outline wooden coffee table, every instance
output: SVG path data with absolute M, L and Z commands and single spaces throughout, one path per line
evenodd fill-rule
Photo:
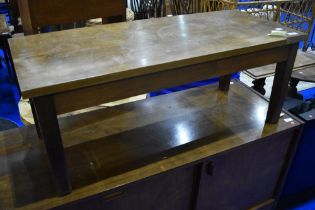
M 50 33 L 18 38 L 9 41 L 22 96 L 31 100 L 36 123 L 39 136 L 44 140 L 52 171 L 55 177 L 58 188 L 61 195 L 71 192 L 71 186 L 69 181 L 57 115 L 84 108 L 148 92 L 217 76 L 221 76 L 219 87 L 222 91 L 228 91 L 230 83 L 231 74 L 240 70 L 252 68 L 277 62 L 274 84 L 266 119 L 267 123 L 276 123 L 279 118 L 296 54 L 299 40 L 307 38 L 301 33 L 287 38 L 271 37 L 266 35 L 279 25 L 275 23 L 270 22 L 235 11 L 221 11 L 216 12 L 121 23 Z

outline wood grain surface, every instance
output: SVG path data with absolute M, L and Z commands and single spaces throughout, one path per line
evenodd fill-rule
M 0 133 L 0 205 L 0 209 L 48 209 L 71 202 L 159 174 L 203 159 L 215 154 L 227 151 L 260 139 L 284 132 L 288 129 L 295 129 L 302 124 L 299 120 L 285 113 L 278 123 L 270 124 L 265 123 L 268 102 L 253 91 L 234 80 L 229 92 L 218 91 L 217 85 L 212 85 L 140 101 L 60 119 L 60 125 L 73 191 L 72 193 L 63 197 L 57 197 L 53 187 L 52 177 L 46 155 L 41 148 L 42 142 L 38 140 L 35 127 L 31 126 Z M 285 118 L 292 118 L 292 122 L 284 122 Z
M 237 11 L 222 11 L 215 12 L 137 21 L 121 23 L 50 33 L 18 38 L 10 40 L 10 46 L 21 90 L 22 96 L 26 98 L 50 94 L 113 81 L 186 66 L 258 51 L 294 43 L 305 38 L 305 34 L 300 33 L 295 36 L 284 38 L 266 36 L 270 31 L 280 25 L 255 17 L 249 16 Z

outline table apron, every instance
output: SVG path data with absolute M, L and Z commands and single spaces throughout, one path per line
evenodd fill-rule
M 218 76 L 228 75 L 238 71 L 280 62 L 288 60 L 288 53 L 291 45 L 284 46 L 256 52 L 241 55 L 222 59 L 208 62 L 191 65 L 179 68 L 172 69 L 145 75 L 111 82 L 59 93 L 53 95 L 57 114 L 62 114 L 77 110 L 86 108 L 104 103 L 113 101 L 166 88 L 186 84 L 192 82 L 203 80 Z

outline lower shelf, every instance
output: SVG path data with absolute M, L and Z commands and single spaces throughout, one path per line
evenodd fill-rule
M 228 206 L 251 208 L 272 198 L 284 167 L 290 145 L 295 141 L 295 133 L 299 131 L 301 124 L 299 120 L 287 114 L 276 124 L 265 124 L 265 118 L 268 105 L 267 101 L 237 81 L 234 81 L 229 92 L 225 93 L 217 90 L 217 85 L 203 87 L 91 112 L 60 119 L 60 123 L 73 191 L 69 196 L 56 197 L 48 164 L 33 125 L 0 134 L 0 165 L 5 167 L 0 167 L 0 208 L 9 209 L 21 208 L 34 209 L 67 208 L 82 209 L 85 205 L 106 206 L 106 209 L 204 209 L 204 203 L 210 201 L 220 205 L 218 199 L 224 201 Z M 208 171 L 207 165 L 209 161 L 216 163 L 213 173 L 218 175 L 204 177 Z M 114 204 L 107 204 L 107 200 L 112 203 L 120 199 L 124 199 Z M 216 194 L 217 200 L 206 195 Z M 257 187 L 266 187 L 257 191 Z M 266 181 L 271 184 L 267 188 Z M 284 119 L 292 118 L 290 122 Z M 146 203 L 143 199 L 149 199 Z

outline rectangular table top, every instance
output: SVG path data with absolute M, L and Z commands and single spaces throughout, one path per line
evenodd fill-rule
M 296 42 L 307 37 L 302 33 L 288 37 L 271 37 L 266 34 L 277 27 L 284 27 L 274 23 L 233 10 L 161 18 L 112 24 L 29 36 L 10 39 L 10 46 L 21 91 L 23 98 L 29 98 L 56 93 L 104 83 L 190 65 L 239 55 L 285 45 Z

